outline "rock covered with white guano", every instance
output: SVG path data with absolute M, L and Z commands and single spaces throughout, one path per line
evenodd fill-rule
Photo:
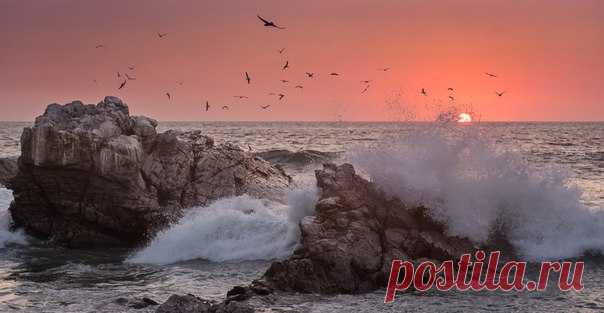
M 97 105 L 74 102 L 65 105 L 53 104 L 48 106 L 45 113 L 37 118 L 33 127 L 25 128 L 21 138 L 21 154 L 18 173 L 8 184 L 13 191 L 15 199 L 10 209 L 15 225 L 38 237 L 47 238 L 72 246 L 99 244 L 137 245 L 150 238 L 160 229 L 182 216 L 185 209 L 194 206 L 205 205 L 218 198 L 246 193 L 256 197 L 279 199 L 288 187 L 291 179 L 282 170 L 230 144 L 215 145 L 211 138 L 203 135 L 201 131 L 184 132 L 170 131 L 157 134 L 157 121 L 143 116 L 130 116 L 128 106 L 117 97 L 107 97 Z

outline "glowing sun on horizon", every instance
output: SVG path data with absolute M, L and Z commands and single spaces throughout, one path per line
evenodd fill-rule
M 470 114 L 466 113 L 460 113 L 458 117 L 458 122 L 461 123 L 468 123 L 472 122 L 472 118 Z

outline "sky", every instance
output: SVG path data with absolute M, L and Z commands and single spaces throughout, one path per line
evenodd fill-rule
M 47 104 L 80 100 L 86 103 L 98 103 L 106 95 L 118 96 L 128 103 L 132 114 L 149 116 L 159 120 L 216 120 L 385 121 L 413 117 L 418 120 L 430 120 L 438 112 L 454 107 L 484 121 L 604 121 L 604 0 L 522 0 L 416 0 L 315 0 L 295 1 L 273 0 L 174 1 L 162 0 L 1 0 L 0 5 L 0 120 L 29 121 L 42 113 Z M 256 14 L 287 28 L 282 30 L 264 27 Z M 117 72 L 135 77 L 118 90 L 123 78 L 118 79 Z M 250 73 L 252 84 L 247 84 L 243 76 L 246 71 Z M 212 105 L 208 113 L 201 107 L 207 100 Z M 361 93 L 366 86 L 360 80 L 370 80 L 368 91 Z M 282 100 L 268 93 L 286 94 Z M 305 72 L 317 73 L 313 79 L 306 77 Z M 281 68 L 288 60 L 290 67 L 285 71 Z M 162 39 L 157 32 L 168 33 Z M 496 78 L 488 76 L 484 72 L 496 74 Z M 259 105 L 272 105 L 265 110 Z M 424 87 L 428 95 L 419 93 Z M 506 92 L 500 98 L 496 92 Z M 238 95 L 250 97 L 239 100 Z M 329 76 L 336 71 L 340 76 Z

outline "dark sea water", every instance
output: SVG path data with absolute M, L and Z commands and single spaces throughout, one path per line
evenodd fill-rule
M 423 196 L 442 199 L 440 213 L 451 221 L 451 229 L 477 240 L 481 237 L 480 226 L 473 232 L 464 233 L 464 221 L 480 222 L 488 219 L 490 211 L 501 208 L 501 202 L 512 203 L 504 214 L 521 217 L 513 230 L 520 248 L 531 258 L 564 257 L 585 260 L 584 291 L 563 293 L 551 287 L 544 292 L 446 292 L 410 293 L 398 296 L 393 304 L 383 305 L 384 290 L 362 295 L 321 296 L 315 295 L 289 295 L 274 305 L 274 311 L 325 312 L 599 312 L 604 310 L 604 259 L 599 255 L 604 249 L 604 220 L 601 213 L 604 208 L 604 123 L 483 123 L 479 125 L 454 125 L 445 132 L 458 139 L 446 143 L 441 135 L 425 135 L 434 125 L 415 123 L 207 123 L 175 122 L 161 124 L 160 129 L 200 129 L 219 142 L 230 141 L 247 150 L 249 145 L 256 153 L 280 148 L 292 151 L 311 150 L 342 153 L 341 160 L 353 162 L 359 170 L 394 192 L 403 187 Z M 302 167 L 285 164 L 286 169 L 295 177 L 298 187 L 287 204 L 279 204 L 243 197 L 220 200 L 206 208 L 194 208 L 184 221 L 161 234 L 146 248 L 140 251 L 114 250 L 70 250 L 54 247 L 8 230 L 9 219 L 5 212 L 12 198 L 10 191 L 0 187 L 0 208 L 5 216 L 0 219 L 0 312 L 153 312 L 154 308 L 137 310 L 115 303 L 118 298 L 150 297 L 160 303 L 173 293 L 191 293 L 204 298 L 221 300 L 231 286 L 246 283 L 260 276 L 274 258 L 286 257 L 293 250 L 296 240 L 296 223 L 290 217 L 312 199 L 312 172 L 319 164 Z M 20 130 L 29 123 L 2 123 L 0 127 L 0 157 L 18 156 Z M 257 214 L 241 214 L 241 207 L 255 207 Z

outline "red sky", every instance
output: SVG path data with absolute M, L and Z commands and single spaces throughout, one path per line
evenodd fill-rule
M 564 1 L 560 0 L 490 1 L 316 0 L 294 1 L 272 0 L 203 1 L 133 0 L 2 0 L 0 4 L 0 120 L 31 120 L 42 112 L 46 104 L 79 99 L 87 103 L 96 103 L 105 95 L 118 95 L 130 105 L 132 113 L 146 115 L 162 120 L 379 120 L 392 120 L 394 116 L 386 101 L 401 93 L 399 104 L 406 110 L 414 110 L 419 118 L 429 118 L 437 103 L 449 104 L 447 87 L 455 88 L 455 102 L 460 108 L 470 107 L 485 120 L 604 120 L 604 1 Z M 261 26 L 256 13 L 285 26 L 286 30 L 269 29 Z M 122 90 L 118 90 L 117 71 L 137 77 Z M 368 91 L 363 94 L 361 80 L 373 80 Z M 213 108 L 207 113 L 199 108 L 208 99 Z M 252 84 L 247 85 L 243 77 L 245 70 L 252 74 Z M 305 71 L 318 73 L 313 81 L 304 76 Z M 287 94 L 281 102 L 269 92 Z M 238 101 L 234 95 L 248 95 L 250 100 Z M 280 69 L 287 59 L 291 68 L 285 72 Z M 259 105 L 272 104 L 270 110 L 260 110 Z M 428 97 L 418 94 L 421 88 L 427 88 Z M 156 32 L 168 33 L 167 37 L 158 39 Z M 329 76 L 330 71 L 342 73 L 338 78 Z M 496 73 L 498 78 L 489 78 L 484 72 Z M 219 110 L 225 103 L 232 108 L 228 111 Z M 507 91 L 503 97 L 495 96 L 496 91 Z M 292 88 L 297 84 L 305 85 L 302 91 Z M 164 92 L 170 92 L 174 98 L 169 102 Z M 291 87 L 281 83 L 281 79 L 289 79 Z M 376 71 L 382 67 L 391 67 L 389 72 Z M 276 51 L 286 47 L 282 56 Z M 137 68 L 133 71 L 128 70 L 129 64 Z M 106 48 L 95 49 L 99 43 Z

